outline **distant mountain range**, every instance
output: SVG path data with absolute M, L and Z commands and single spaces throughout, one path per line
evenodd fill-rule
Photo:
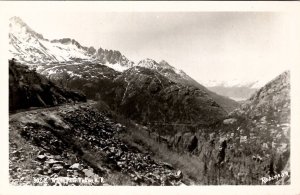
M 237 101 L 243 101 L 251 97 L 252 94 L 262 87 L 272 79 L 272 78 L 265 77 L 263 78 L 255 81 L 239 79 L 233 79 L 224 81 L 220 80 L 202 80 L 201 83 L 210 90 L 224 96 L 228 97 Z

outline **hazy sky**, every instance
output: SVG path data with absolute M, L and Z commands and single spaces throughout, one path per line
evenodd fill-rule
M 198 81 L 209 80 L 229 80 L 236 79 L 255 80 L 265 78 L 272 78 L 288 68 L 289 49 L 291 49 L 290 28 L 287 17 L 283 14 L 267 12 L 254 13 L 246 12 L 199 12 L 195 13 L 189 12 L 158 13 L 148 12 L 118 13 L 88 12 L 77 13 L 67 11 L 62 13 L 36 15 L 35 13 L 18 14 L 26 23 L 39 33 L 43 34 L 45 38 L 51 39 L 68 37 L 73 38 L 85 46 L 91 46 L 119 50 L 130 59 L 136 62 L 145 58 L 151 58 L 159 61 L 163 59 L 167 61 L 172 65 L 183 70 Z

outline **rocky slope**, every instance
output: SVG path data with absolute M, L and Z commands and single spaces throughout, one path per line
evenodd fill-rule
M 9 138 L 10 148 L 10 159 L 9 163 L 10 183 L 14 185 L 182 185 L 183 173 L 166 163 L 157 160 L 153 160 L 149 154 L 141 151 L 137 148 L 128 145 L 118 138 L 119 132 L 127 132 L 126 127 L 118 123 L 112 121 L 93 107 L 93 102 L 74 105 L 70 104 L 62 106 L 18 113 L 10 116 Z
M 290 181 L 289 158 L 290 152 L 290 91 L 289 72 L 284 72 L 259 90 L 245 103 L 238 109 L 233 112 L 221 123 L 214 125 L 209 128 L 203 128 L 195 132 L 181 132 L 171 137 L 164 137 L 168 145 L 176 150 L 190 152 L 198 156 L 204 164 L 203 170 L 206 175 L 206 184 L 288 184 Z M 273 176 L 285 174 L 284 178 L 279 178 L 269 182 L 262 183 L 262 178 L 275 177 Z M 214 174 L 220 175 L 217 178 Z
M 45 78 L 44 76 L 40 75 L 33 70 L 29 70 L 28 66 L 22 65 L 12 60 L 9 63 L 9 106 L 10 112 L 20 109 L 27 109 L 31 107 L 38 107 L 53 106 L 64 103 L 71 102 L 86 101 L 85 95 L 78 92 L 67 90 L 63 88 L 59 87 Z

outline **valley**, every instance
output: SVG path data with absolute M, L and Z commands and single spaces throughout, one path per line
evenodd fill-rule
M 147 58 L 135 63 L 118 51 L 84 46 L 75 40 L 68 38 L 49 40 L 33 30 L 17 16 L 10 19 L 10 53 L 13 57 L 9 62 L 9 180 L 12 185 L 166 185 L 178 186 L 183 185 L 290 185 L 290 71 L 284 72 L 263 86 L 250 92 L 247 88 L 243 95 L 251 97 L 239 103 L 227 97 L 235 93 L 225 89 L 217 89 L 226 91 L 221 95 L 199 83 L 181 70 L 177 69 L 164 60 L 160 62 Z M 283 172 L 287 174 L 281 179 L 263 183 L 261 178 L 278 175 Z M 238 88 L 239 96 L 244 90 Z M 82 180 L 90 181 L 85 184 Z

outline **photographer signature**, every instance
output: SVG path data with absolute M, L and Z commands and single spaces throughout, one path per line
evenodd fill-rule
M 265 177 L 263 177 L 261 178 L 262 184 L 266 184 L 266 183 L 274 180 L 278 180 L 286 176 L 289 176 L 289 173 L 286 171 L 284 171 L 280 173 L 273 176 Z

